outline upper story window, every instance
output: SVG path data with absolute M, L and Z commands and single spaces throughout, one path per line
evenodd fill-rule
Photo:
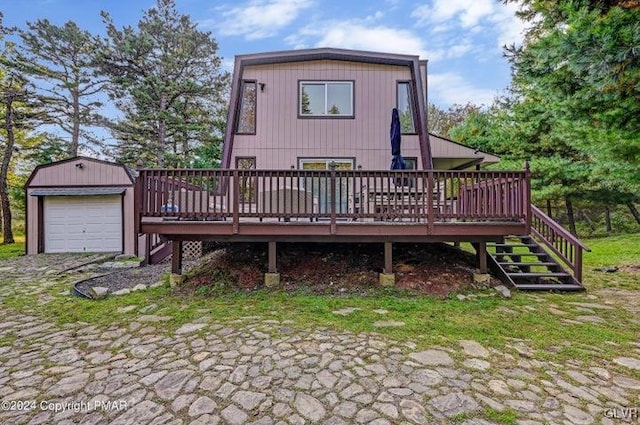
M 311 81 L 300 81 L 299 98 L 299 115 L 302 117 L 354 117 L 354 104 L 353 87 L 354 85 L 352 81 L 329 81 L 325 82 Z
M 397 82 L 397 107 L 399 114 L 401 126 L 401 132 L 404 134 L 414 134 L 416 133 L 414 121 L 413 106 L 410 82 L 405 81 Z
M 256 96 L 257 92 L 256 89 L 257 81 L 243 80 L 241 85 L 240 96 L 240 106 L 238 118 L 236 126 L 236 134 L 256 134 Z

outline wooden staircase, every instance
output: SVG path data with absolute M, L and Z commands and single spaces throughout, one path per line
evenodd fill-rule
M 575 279 L 573 275 L 565 270 L 561 264 L 530 236 L 515 236 L 504 240 L 504 243 L 487 243 L 488 262 L 490 267 L 500 278 L 504 282 L 515 288 L 522 290 L 547 290 L 570 291 L 581 291 L 585 289 L 582 283 Z
M 585 290 L 582 280 L 582 255 L 584 251 L 591 251 L 586 245 L 535 206 L 531 204 L 531 235 L 521 236 L 513 236 L 505 239 L 500 243 L 487 243 L 487 256 L 488 264 L 503 282 L 514 288 L 522 290 L 540 290 L 581 291 Z

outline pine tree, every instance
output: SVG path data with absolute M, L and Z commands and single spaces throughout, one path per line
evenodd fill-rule
M 205 141 L 215 140 L 215 123 L 224 105 L 225 96 L 228 90 L 229 75 L 221 70 L 221 58 L 217 55 L 218 45 L 209 32 L 200 31 L 190 17 L 179 13 L 173 0 L 158 0 L 157 5 L 146 11 L 136 28 L 130 26 L 118 29 L 107 12 L 102 13 L 107 29 L 107 45 L 100 55 L 101 70 L 111 79 L 110 93 L 124 117 L 112 125 L 114 136 L 120 140 L 116 149 L 116 157 L 125 163 L 134 163 L 141 158 L 147 165 L 168 166 L 188 165 L 194 157 L 196 149 Z

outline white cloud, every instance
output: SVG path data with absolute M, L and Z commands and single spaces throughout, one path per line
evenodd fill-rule
M 419 7 L 412 13 L 412 17 L 418 19 L 419 23 L 441 23 L 441 21 L 447 21 L 456 17 L 464 28 L 469 28 L 478 24 L 481 19 L 493 13 L 496 4 L 495 0 L 476 0 L 472 1 L 466 0 L 434 0 L 432 5 L 424 5 Z
M 456 73 L 442 73 L 440 74 L 430 74 L 428 78 L 429 96 L 429 101 L 440 105 L 463 104 L 470 102 L 477 105 L 490 105 L 498 94 L 496 90 L 475 87 L 461 76 Z
M 204 27 L 215 28 L 221 35 L 230 36 L 243 36 L 248 40 L 262 39 L 276 35 L 280 30 L 293 22 L 303 10 L 310 8 L 314 4 L 313 0 L 252 0 L 247 3 L 231 8 L 223 7 L 219 8 L 222 20 L 211 18 L 200 23 Z
M 494 22 L 499 30 L 497 36 L 498 46 L 503 47 L 501 46 L 512 44 L 521 44 L 524 38 L 524 34 L 530 24 L 521 20 L 514 15 L 517 10 L 517 6 L 511 3 L 507 5 L 503 5 L 497 10 L 495 14 L 490 17 L 489 21 Z
M 474 47 L 472 40 L 465 38 L 438 39 L 420 36 L 410 29 L 403 29 L 372 23 L 370 18 L 355 20 L 318 22 L 300 29 L 294 34 L 284 39 L 289 45 L 296 49 L 312 47 L 331 47 L 369 51 L 398 53 L 403 54 L 417 55 L 424 59 L 439 60 L 458 58 L 471 51 Z M 429 46 L 438 46 L 434 50 Z
M 429 57 L 429 54 L 423 43 L 422 39 L 414 34 L 409 30 L 397 29 L 380 25 L 376 26 L 365 26 L 358 23 L 348 22 L 330 24 L 321 34 L 321 38 L 315 43 L 318 46 L 338 47 L 352 49 L 387 52 L 400 53 L 418 55 L 424 57 Z
M 431 4 L 420 6 L 414 10 L 411 16 L 416 19 L 419 26 L 432 27 L 431 32 L 439 32 L 458 33 L 462 30 L 475 34 L 488 33 L 493 33 L 497 42 L 495 47 L 500 48 L 504 45 L 513 43 L 520 44 L 523 39 L 523 33 L 528 25 L 515 16 L 516 6 L 512 4 L 505 5 L 494 0 L 434 0 Z

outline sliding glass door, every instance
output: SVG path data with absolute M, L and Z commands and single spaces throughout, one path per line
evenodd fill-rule
M 353 192 L 348 188 L 348 183 L 346 178 L 337 178 L 336 183 L 336 195 L 334 200 L 331 191 L 331 183 L 328 175 L 323 177 L 312 177 L 305 179 L 305 188 L 313 193 L 313 197 L 317 198 L 319 210 L 321 214 L 330 214 L 333 204 L 337 213 L 348 213 L 349 198 L 348 195 Z M 328 170 L 332 169 L 339 170 L 353 170 L 355 160 L 350 158 L 300 158 L 298 161 L 299 168 L 303 170 Z

